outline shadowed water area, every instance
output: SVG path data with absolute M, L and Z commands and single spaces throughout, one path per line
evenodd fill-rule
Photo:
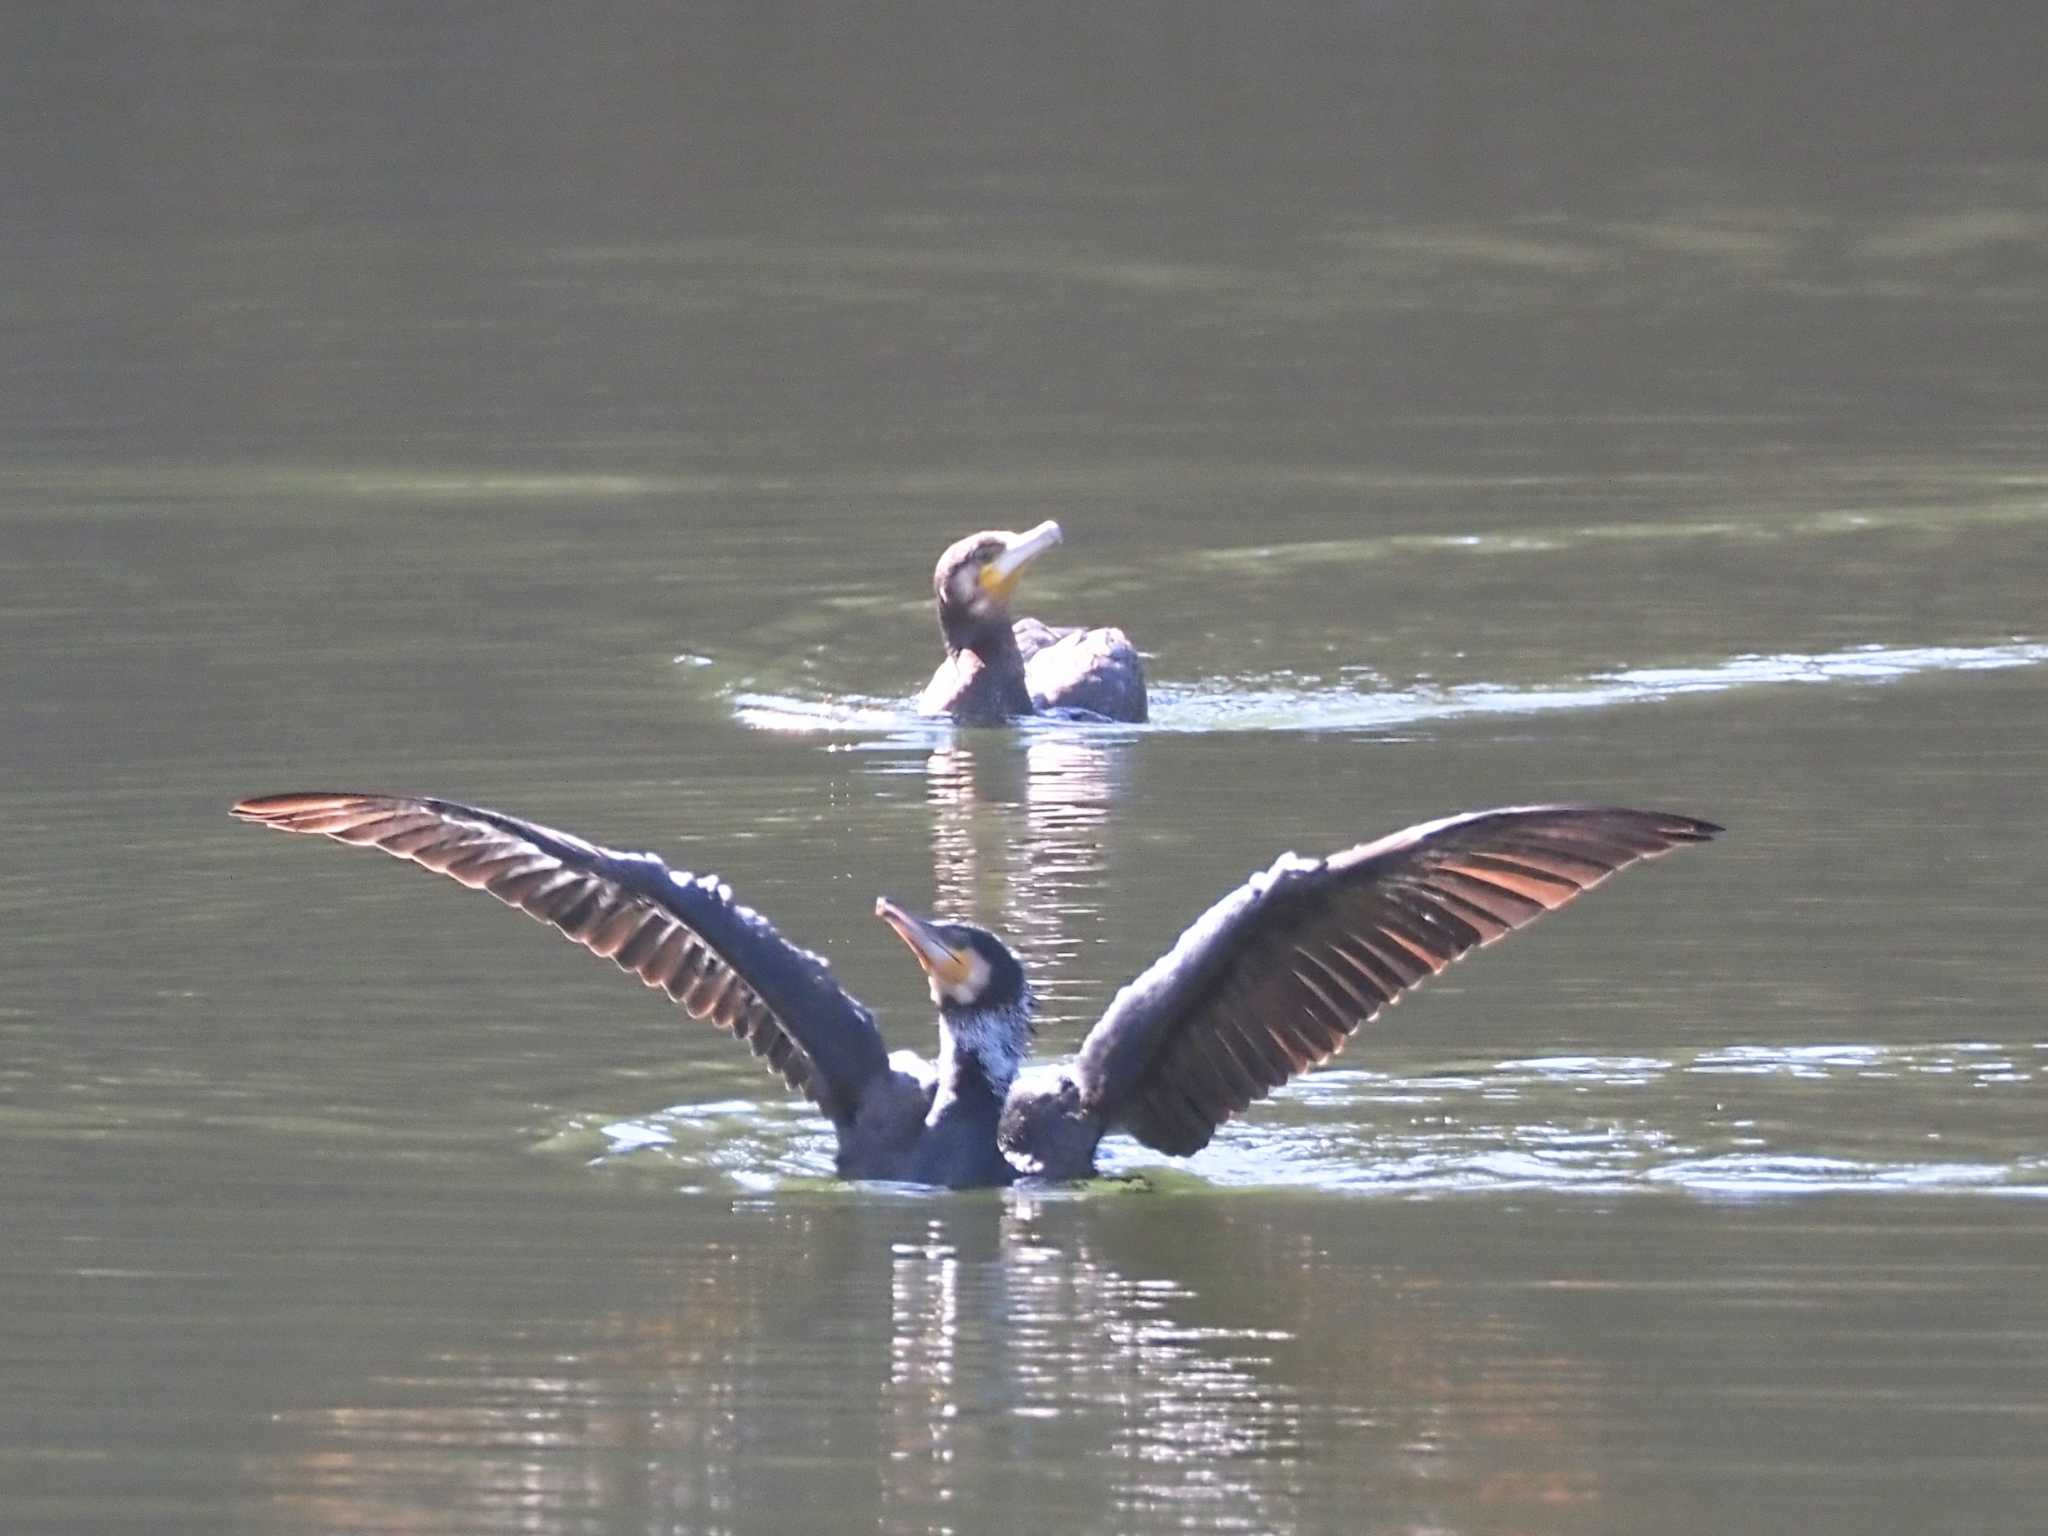
M 2048 899 L 2048 187 L 2037 14 L 1444 7 L 1415 3 L 1286 16 L 1228 7 L 1069 9 L 50 7 L 14 19 L 0 100 L 0 827 L 0 1526 L 11 1532 L 1427 1531 L 2036 1531 L 2048 1485 Z M 516 915 L 382 858 L 234 826 L 237 795 L 297 788 L 421 790 L 495 806 L 725 879 L 877 1010 L 892 1048 L 934 1046 L 923 978 L 870 910 L 877 892 L 997 928 L 1035 978 L 1042 1060 L 1071 1052 L 1110 996 L 1247 871 L 1459 809 L 1548 798 L 1666 807 L 1727 823 L 1728 838 L 1634 872 L 1435 981 L 1182 1165 L 1112 1138 L 1100 1185 L 958 1196 L 831 1183 L 831 1131 L 728 1040 Z M 1019 611 L 1126 628 L 1149 656 L 1151 724 L 955 732 L 910 710 L 939 653 L 928 575 L 954 536 L 1052 518 L 1067 540 L 1026 576 Z

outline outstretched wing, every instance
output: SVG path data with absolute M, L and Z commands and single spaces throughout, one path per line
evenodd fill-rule
M 511 816 L 438 799 L 346 793 L 298 793 L 251 798 L 234 805 L 231 814 L 244 821 L 381 849 L 517 907 L 672 997 L 690 1014 L 744 1039 L 792 1088 L 805 1093 L 834 1121 L 851 1120 L 863 1089 L 887 1068 L 886 1050 L 870 1013 L 836 983 L 822 959 L 787 942 L 766 919 L 738 903 L 715 877 L 672 872 L 655 855 L 616 852 Z
M 1624 867 L 1715 836 L 1722 828 L 1686 816 L 1615 808 L 1543 806 L 1485 811 L 1424 823 L 1317 861 L 1287 855 L 1215 904 L 1163 956 L 1120 992 L 1085 1040 L 1073 1071 L 1083 1106 L 1103 1123 L 1170 1155 L 1192 1154 L 1229 1116 L 1337 1052 L 1354 1030 L 1450 963 L 1560 907 Z

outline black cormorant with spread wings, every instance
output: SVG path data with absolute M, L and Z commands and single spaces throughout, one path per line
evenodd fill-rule
M 791 944 L 715 877 L 673 872 L 654 854 L 616 852 L 511 816 L 432 798 L 303 792 L 242 800 L 232 813 L 245 821 L 379 848 L 514 905 L 671 996 L 686 1012 L 742 1039 L 834 1125 L 840 1176 L 961 1187 L 1090 1176 L 1102 1136 L 1119 1131 L 1172 1156 L 1197 1152 L 1230 1116 L 1338 1052 L 1357 1028 L 1461 956 L 1530 923 L 1629 865 L 1714 836 L 1721 828 L 1681 814 L 1582 806 L 1502 808 L 1433 820 L 1319 859 L 1286 854 L 1212 905 L 1166 953 L 1117 994 L 1069 1064 L 1021 1072 L 1033 1033 L 1032 992 L 1017 957 L 984 928 L 922 918 L 883 898 L 874 907 L 914 952 L 940 1015 L 937 1062 L 887 1051 L 872 1014 L 837 984 L 822 959 Z
M 949 716 L 962 725 L 989 725 L 1038 714 L 1131 723 L 1148 719 L 1142 660 L 1121 628 L 1052 627 L 1032 617 L 1012 621 L 1008 604 L 1027 564 L 1061 541 L 1060 525 L 1049 520 L 1023 533 L 989 530 L 960 539 L 943 553 L 934 572 L 934 593 L 947 655 L 918 699 L 921 714 Z

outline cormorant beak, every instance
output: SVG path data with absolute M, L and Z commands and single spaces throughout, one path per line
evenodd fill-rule
M 878 897 L 875 906 L 875 913 L 892 927 L 912 952 L 921 966 L 941 987 L 951 988 L 963 985 L 971 973 L 972 950 L 953 948 L 944 941 L 930 924 L 885 897 Z
M 1025 532 L 1014 536 L 1003 552 L 985 565 L 980 572 L 979 580 L 983 590 L 1001 601 L 1007 601 L 1028 564 L 1061 541 L 1062 531 L 1056 521 L 1048 520 Z

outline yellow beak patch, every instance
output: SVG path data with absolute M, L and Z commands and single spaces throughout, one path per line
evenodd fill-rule
M 922 968 L 944 989 L 964 986 L 971 974 L 975 958 L 973 950 L 949 946 L 929 924 L 887 898 L 877 898 L 875 913 L 889 924 L 912 952 Z

